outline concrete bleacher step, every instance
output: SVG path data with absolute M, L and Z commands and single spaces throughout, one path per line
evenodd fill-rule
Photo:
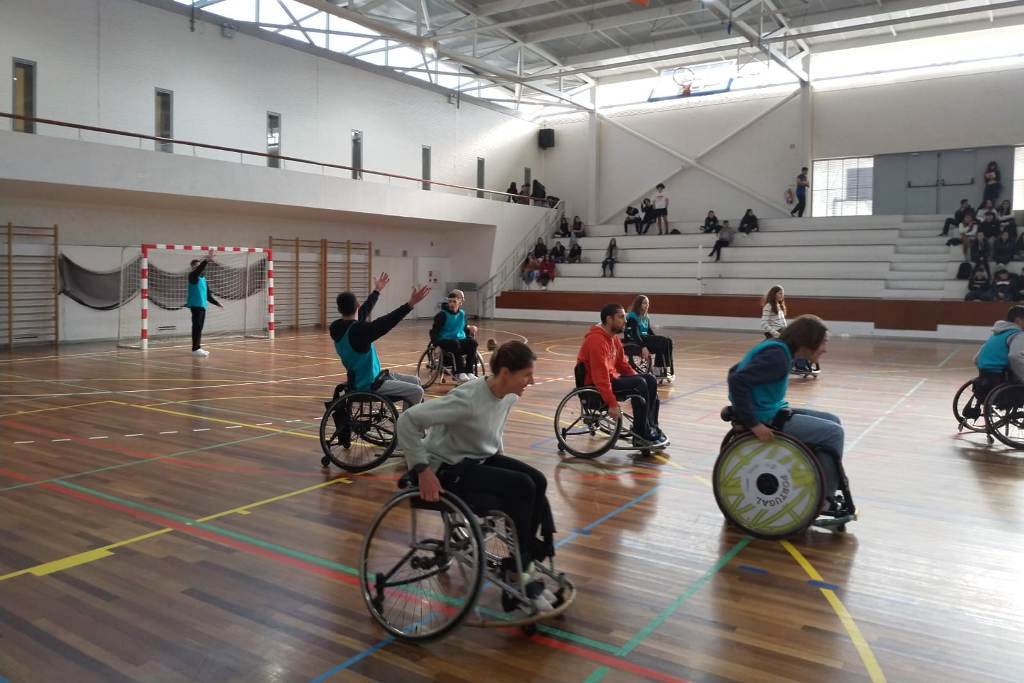
M 918 273 L 931 272 L 947 273 L 948 269 L 948 265 L 944 262 L 937 262 L 929 260 L 927 261 L 895 262 L 890 265 L 891 270 L 899 272 L 914 272 Z
M 815 246 L 788 246 L 768 247 L 752 246 L 745 243 L 741 246 L 727 248 L 723 257 L 730 262 L 748 262 L 757 263 L 826 261 L 869 262 L 894 260 L 894 249 L 893 245 Z M 695 263 L 699 260 L 706 261 L 710 245 L 702 247 L 645 249 L 619 249 L 619 263 L 640 263 L 663 262 Z M 584 262 L 600 264 L 606 251 L 602 249 L 584 249 L 581 256 Z
M 951 248 L 944 245 L 903 245 L 897 244 L 895 247 L 895 253 L 899 255 L 904 254 L 928 255 L 943 256 L 948 255 Z
M 607 291 L 622 292 L 730 294 L 762 295 L 772 286 L 778 283 L 778 278 L 748 278 L 706 277 L 701 280 L 694 278 L 675 278 L 625 277 L 603 278 L 599 277 L 558 277 L 547 287 L 550 292 L 596 292 Z M 787 279 L 785 285 L 787 294 L 802 296 L 850 296 L 853 291 L 859 296 L 870 297 L 881 297 L 885 289 L 885 279 L 856 279 L 794 278 Z
M 620 262 L 615 266 L 616 277 L 645 277 L 649 278 L 682 277 L 783 278 L 887 278 L 890 274 L 889 264 L 883 261 L 865 262 L 812 261 L 804 262 L 785 262 L 779 263 L 758 261 L 746 262 L 731 261 L 732 253 L 725 249 L 723 261 L 696 263 L 668 262 L 652 262 L 642 263 Z M 601 274 L 599 262 L 577 264 L 558 264 L 556 277 L 590 277 Z M 945 270 L 938 274 L 944 278 Z
M 761 233 L 775 232 L 834 231 L 842 232 L 868 229 L 899 228 L 905 225 L 904 216 L 858 216 L 852 217 L 808 218 L 798 219 L 787 218 L 769 219 L 762 219 L 760 223 Z M 624 235 L 622 222 L 586 226 L 586 235 L 597 237 L 618 237 Z M 683 235 L 700 234 L 702 222 L 694 221 L 673 221 L 669 223 L 670 229 L 676 229 Z M 652 224 L 645 237 L 657 236 L 657 228 Z M 738 228 L 739 218 L 726 217 L 732 226 Z M 629 234 L 635 236 L 635 230 L 631 225 Z
M 748 246 L 798 246 L 812 244 L 816 246 L 855 245 L 887 245 L 895 243 L 898 238 L 898 228 L 870 228 L 853 231 L 840 231 L 820 233 L 809 233 L 794 231 L 760 232 L 749 235 L 737 235 L 732 242 L 732 248 L 742 248 Z M 703 246 L 710 249 L 716 239 L 714 235 L 697 233 L 698 234 L 668 235 L 616 236 L 616 243 L 620 251 L 636 249 L 692 248 Z M 593 236 L 578 239 L 582 249 L 606 249 L 610 238 Z
M 891 289 L 914 290 L 936 290 L 940 291 L 944 290 L 945 284 L 945 278 L 937 280 L 922 280 L 918 279 L 910 280 L 891 280 L 887 281 L 886 287 Z

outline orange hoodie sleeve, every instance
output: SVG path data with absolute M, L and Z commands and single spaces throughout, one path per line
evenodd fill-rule
M 611 368 L 609 364 L 609 346 L 611 339 L 597 335 L 588 335 L 581 351 L 581 359 L 586 365 L 591 382 L 596 388 L 609 408 L 617 406 L 618 404 L 611 386 Z
M 637 374 L 625 357 L 624 349 L 620 340 L 617 336 L 612 338 L 612 342 L 614 346 L 615 358 L 615 368 L 621 376 L 631 376 Z

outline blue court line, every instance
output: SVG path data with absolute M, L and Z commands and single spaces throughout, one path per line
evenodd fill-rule
M 815 587 L 824 589 L 828 589 L 834 591 L 839 591 L 840 587 L 836 584 L 826 582 L 817 580 L 808 580 L 807 583 Z
M 739 570 L 744 571 L 751 573 L 766 575 L 769 574 L 769 571 L 765 569 L 745 564 L 737 566 Z
M 726 381 L 721 381 L 706 385 L 690 391 L 673 395 L 659 402 L 663 404 L 669 403 L 677 399 L 682 398 L 713 388 L 726 385 Z
M 376 643 L 320 675 L 312 679 L 309 683 L 321 683 L 327 680 L 336 674 L 354 665 L 396 640 L 395 637 L 389 637 Z M 0 683 L 6 683 L 1 678 Z
M 593 528 L 641 502 L 656 491 L 662 485 L 658 484 L 619 507 L 569 535 L 555 544 L 556 549 L 583 535 L 588 535 Z M 389 637 L 376 643 L 346 660 L 324 673 L 311 680 L 310 683 L 321 683 L 338 673 L 356 664 L 396 640 L 394 637 Z M 9 683 L 1 678 L 0 678 L 0 683 Z
M 833 591 L 838 591 L 842 588 L 837 584 L 831 583 L 819 580 L 810 579 L 805 582 L 813 587 L 832 590 Z M 745 564 L 738 565 L 738 569 L 745 572 L 762 575 L 768 575 L 769 571 L 766 569 Z

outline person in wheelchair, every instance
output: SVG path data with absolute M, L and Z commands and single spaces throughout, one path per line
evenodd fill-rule
M 1024 335 L 1020 334 L 1024 326 L 1024 305 L 1014 305 L 1009 308 L 1005 320 L 995 322 L 989 338 L 982 345 L 973 360 L 978 370 L 978 376 L 974 383 L 973 390 L 980 403 L 984 403 L 985 398 L 992 389 L 1006 382 L 1019 382 L 1024 375 Z
M 463 310 L 464 294 L 459 290 L 454 290 L 448 294 L 446 302 L 435 316 L 430 333 L 431 342 L 442 349 L 445 355 L 452 354 L 456 366 L 452 369 L 454 380 L 458 383 L 468 381 L 473 378 L 468 370 L 475 370 L 477 353 L 476 326 L 467 324 L 465 311 Z
M 539 563 L 554 555 L 553 539 L 555 528 L 546 493 L 547 482 L 544 474 L 525 463 L 503 455 L 502 433 L 512 407 L 533 380 L 534 354 L 524 342 L 510 341 L 501 345 L 490 357 L 491 376 L 467 381 L 441 398 L 409 408 L 398 420 L 398 441 L 410 469 L 417 478 L 421 498 L 427 502 L 438 502 L 442 489 L 450 491 L 466 502 L 478 514 L 497 509 L 509 515 L 515 526 L 522 573 L 516 576 L 514 558 L 505 558 L 506 581 L 520 584 L 538 611 L 551 611 L 554 598 L 539 579 L 530 580 L 531 563 Z
M 826 504 L 835 511 L 839 507 L 836 493 L 841 487 L 844 432 L 840 418 L 827 412 L 805 409 L 790 409 L 785 398 L 789 380 L 790 369 L 795 357 L 814 364 L 827 351 L 828 331 L 823 321 L 815 315 L 802 315 L 791 322 L 776 339 L 765 339 L 749 350 L 738 364 L 731 367 L 728 373 L 729 398 L 738 422 L 748 429 L 762 442 L 772 441 L 775 430 L 791 435 L 812 449 L 818 456 L 825 478 Z
M 348 374 L 348 390 L 353 391 L 372 391 L 391 399 L 402 401 L 405 410 L 423 400 L 423 390 L 417 377 L 382 370 L 374 342 L 395 327 L 431 291 L 428 286 L 414 287 L 408 301 L 391 312 L 372 321 L 368 318 L 382 291 L 390 281 L 388 273 L 383 273 L 374 280 L 374 289 L 360 307 L 356 296 L 351 291 L 337 295 L 337 308 L 342 317 L 331 324 L 329 330 L 337 352 Z
M 638 447 L 664 444 L 668 440 L 657 424 L 660 404 L 657 392 L 657 380 L 649 373 L 637 373 L 625 357 L 624 350 L 618 335 L 622 334 L 626 325 L 625 311 L 620 304 L 607 304 L 600 310 L 601 324 L 593 326 L 588 332 L 578 354 L 577 361 L 586 367 L 584 382 L 595 387 L 608 407 L 608 414 L 614 419 L 618 419 L 621 413 L 616 395 L 635 394 L 643 397 L 644 401 L 633 399 L 633 444 Z
M 671 338 L 655 334 L 648 315 L 650 304 L 649 298 L 644 295 L 638 295 L 634 300 L 627 316 L 624 336 L 625 340 L 643 348 L 646 355 L 654 354 L 653 367 L 657 370 L 656 377 L 660 379 L 669 379 L 672 375 L 673 365 L 672 361 L 673 353 L 673 343 Z

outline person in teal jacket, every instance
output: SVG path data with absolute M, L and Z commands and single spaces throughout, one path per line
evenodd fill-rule
M 844 448 L 844 431 L 840 418 L 830 413 L 808 409 L 791 409 L 786 399 L 790 368 L 795 357 L 814 363 L 827 351 L 828 329 L 820 318 L 813 315 L 802 315 L 791 322 L 781 333 L 779 337 L 762 341 L 749 350 L 741 360 L 728 371 L 729 398 L 739 422 L 764 443 L 774 439 L 774 428 L 798 439 L 817 453 L 825 475 L 826 496 L 832 499 L 840 484 L 841 461 Z
M 1024 335 L 1020 334 L 1024 326 L 1024 305 L 1014 305 L 1009 308 L 1005 320 L 995 322 L 989 337 L 980 348 L 974 359 L 978 372 L 978 377 L 975 381 L 974 392 L 981 400 L 995 387 L 1007 381 L 1020 382 L 1024 375 Z
M 674 373 L 673 348 L 673 340 L 668 337 L 655 334 L 654 329 L 650 322 L 649 314 L 650 300 L 646 295 L 638 295 L 634 300 L 627 316 L 624 340 L 637 345 L 654 356 L 653 369 L 658 370 L 655 374 L 658 379 L 670 379 Z
M 209 263 L 214 261 L 215 251 L 211 249 L 206 258 L 201 260 L 195 259 L 190 262 L 190 270 L 188 278 L 186 306 L 191 310 L 192 328 L 191 332 L 192 340 L 192 356 L 202 358 L 209 356 L 209 352 L 201 348 L 202 332 L 205 324 L 207 304 L 211 303 L 219 308 L 224 308 L 213 296 L 208 286 L 205 275 L 205 271 Z
M 453 371 L 456 384 L 472 379 L 471 372 L 475 375 L 478 343 L 475 337 L 478 328 L 468 324 L 460 290 L 454 290 L 448 294 L 446 302 L 435 316 L 430 333 L 431 342 L 442 349 L 444 353 L 453 355 L 455 365 Z

